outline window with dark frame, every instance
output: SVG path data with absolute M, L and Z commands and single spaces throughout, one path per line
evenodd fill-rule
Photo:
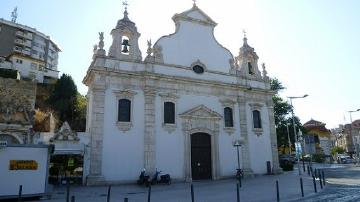
M 164 102 L 164 123 L 167 124 L 175 124 L 175 104 L 171 102 Z
M 262 128 L 261 123 L 261 119 L 260 112 L 257 110 L 253 110 L 253 122 L 254 128 L 258 128 L 256 129 Z
M 224 110 L 225 126 L 226 127 L 233 127 L 233 116 L 232 109 L 229 107 L 225 107 Z
M 252 62 L 248 62 L 248 70 L 249 74 L 252 74 L 250 75 L 254 74 L 253 69 L 251 63 Z
M 131 101 L 127 99 L 120 99 L 118 103 L 118 121 L 121 122 L 130 122 L 131 108 Z

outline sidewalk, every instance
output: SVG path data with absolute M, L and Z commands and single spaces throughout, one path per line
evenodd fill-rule
M 259 202 L 264 201 L 276 201 L 276 179 L 279 183 L 280 197 L 280 201 L 292 200 L 301 198 L 301 194 L 299 177 L 297 168 L 296 170 L 277 175 L 264 175 L 248 178 L 242 180 L 242 186 L 240 189 L 240 201 Z M 195 201 L 206 202 L 231 202 L 236 201 L 236 185 L 237 181 L 234 179 L 211 181 L 203 181 L 193 182 L 195 197 Z M 176 183 L 171 185 L 153 185 L 151 195 L 151 201 L 156 202 L 191 202 L 190 183 Z M 148 193 L 148 188 L 134 185 L 121 185 L 117 186 L 113 186 L 111 190 L 111 201 L 122 202 L 126 196 L 130 202 L 142 202 L 147 201 Z M 79 186 L 77 187 L 71 187 L 70 196 L 74 195 L 77 202 L 97 202 L 106 201 L 107 187 L 103 186 L 95 187 L 85 187 Z M 61 202 L 65 201 L 66 191 L 66 187 L 55 187 L 51 200 L 41 200 L 44 201 Z M 314 193 L 312 178 L 307 175 L 307 173 L 303 173 L 302 176 L 304 187 L 304 192 L 305 196 L 313 195 Z M 317 181 L 318 193 L 321 189 Z

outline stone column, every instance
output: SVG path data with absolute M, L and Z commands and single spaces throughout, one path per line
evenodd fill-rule
M 246 109 L 246 101 L 244 97 L 239 97 L 238 100 L 239 111 L 240 123 L 240 127 L 241 139 L 243 140 L 241 148 L 241 154 L 242 168 L 244 172 L 245 175 L 253 175 L 253 172 L 251 167 L 250 154 L 248 136 L 247 118 Z
M 270 137 L 272 153 L 272 162 L 273 172 L 276 173 L 281 173 L 282 171 L 279 166 L 278 153 L 277 140 L 275 124 L 274 111 L 274 106 L 270 96 L 270 98 L 267 102 L 268 111 L 269 117 L 269 123 Z
M 155 172 L 156 166 L 156 145 L 155 112 L 155 97 L 156 93 L 155 89 L 154 89 L 150 87 L 145 87 L 144 92 L 145 100 L 145 104 L 144 111 L 145 109 L 144 118 L 144 152 L 144 166 L 147 172 L 151 173 Z
M 102 174 L 102 156 L 103 144 L 104 122 L 104 115 L 105 93 L 105 88 L 98 88 L 92 90 L 92 96 L 91 103 L 92 107 L 90 111 L 92 117 L 86 116 L 91 119 L 89 121 L 90 126 L 89 130 L 90 136 L 90 167 L 89 176 L 87 176 L 87 185 L 94 185 L 103 184 L 105 180 Z

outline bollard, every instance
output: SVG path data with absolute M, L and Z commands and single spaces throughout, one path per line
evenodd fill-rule
M 124 202 L 128 202 L 128 198 L 124 198 Z
M 108 189 L 107 198 L 107 202 L 110 202 L 111 189 L 111 185 L 109 185 Z
M 70 184 L 69 179 L 66 179 L 66 202 L 70 202 Z
M 303 183 L 302 177 L 301 179 L 300 177 L 300 181 L 301 193 L 302 197 L 304 197 Z
M 305 171 L 305 162 L 303 157 L 302 161 L 303 165 L 303 171 L 305 174 L 306 169 Z
M 240 198 L 239 189 L 239 184 L 236 185 L 237 193 L 237 202 L 240 202 Z
M 318 178 L 317 173 L 317 169 L 314 170 L 315 178 Z
M 72 196 L 71 198 L 71 202 L 75 202 L 75 196 Z
M 239 187 L 242 187 L 242 183 L 241 176 L 240 174 L 239 181 Z
M 276 186 L 277 198 L 277 202 L 281 201 L 280 200 L 279 189 L 278 180 L 276 180 Z
M 315 175 L 313 173 L 313 169 L 311 165 L 310 167 L 311 175 Z
M 310 166 L 308 164 L 307 168 L 307 172 L 310 177 Z
M 151 184 L 149 185 L 148 194 L 148 202 L 152 201 L 151 200 Z
M 191 184 L 191 201 L 194 202 L 195 201 L 194 198 L 194 191 L 193 184 Z
M 319 179 L 321 178 L 320 171 L 320 169 L 317 169 L 318 173 L 317 175 Z
M 318 176 L 319 178 L 320 188 L 323 189 L 322 180 L 322 178 L 320 173 L 320 171 Z
M 315 176 L 313 174 L 312 178 L 313 176 L 313 181 L 314 189 L 315 193 L 317 193 L 317 189 L 316 185 Z
M 323 184 L 325 187 L 325 178 L 324 171 L 322 170 Z
M 20 185 L 19 188 L 18 196 L 18 200 L 19 202 L 22 201 L 22 185 Z

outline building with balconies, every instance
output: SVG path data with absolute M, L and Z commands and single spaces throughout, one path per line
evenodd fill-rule
M 58 53 L 61 51 L 58 45 L 50 39 L 50 37 L 38 31 L 34 28 L 19 24 L 15 22 L 2 19 L 0 19 L 0 57 L 8 58 L 6 59 L 12 63 L 11 68 L 19 71 L 22 78 L 28 78 L 32 80 L 36 80 L 40 83 L 53 83 L 58 77 L 59 72 L 58 69 Z

